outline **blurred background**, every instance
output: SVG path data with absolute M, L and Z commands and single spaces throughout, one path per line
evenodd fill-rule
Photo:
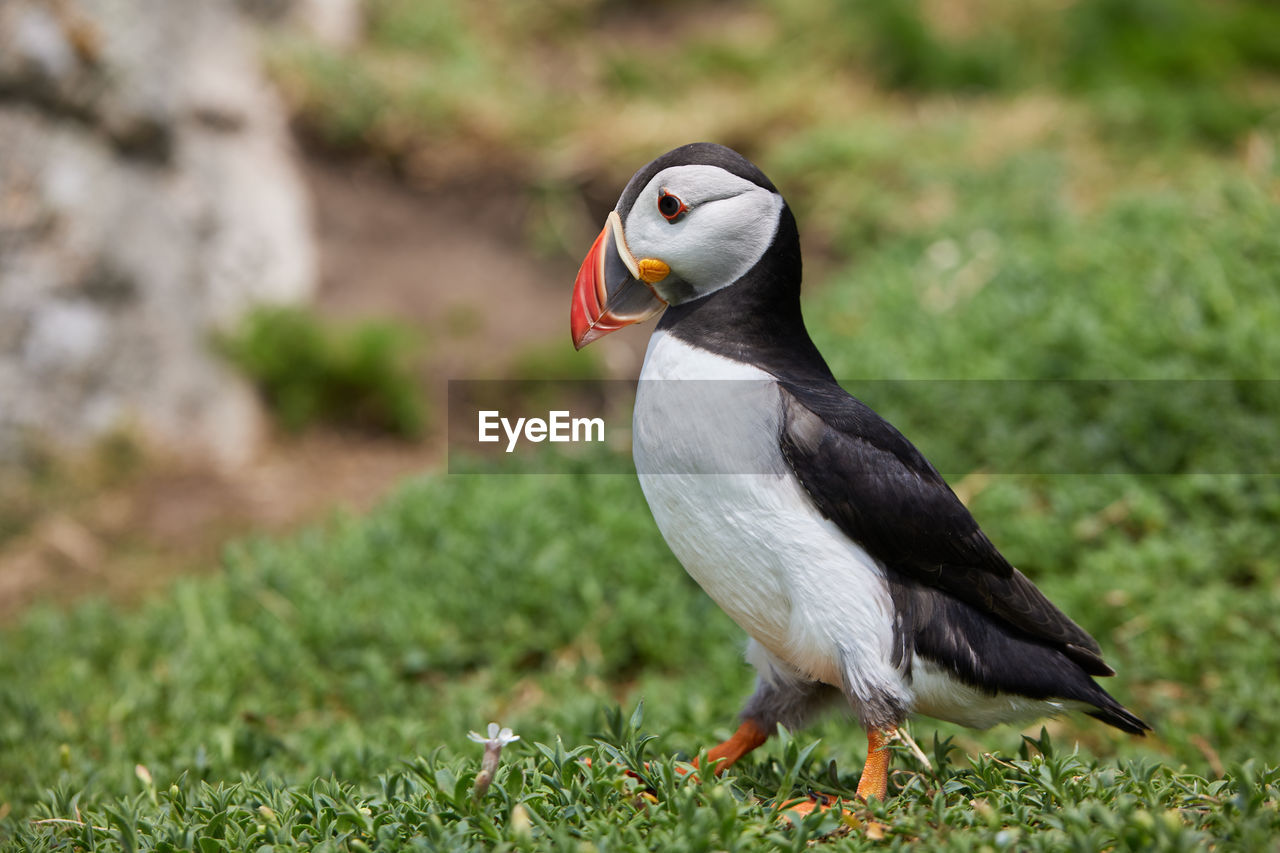
M 0 613 L 47 591 L 134 584 L 193 553 L 198 564 L 231 530 L 286 527 L 338 504 L 365 507 L 399 477 L 440 462 L 446 379 L 634 377 L 649 330 L 631 329 L 577 356 L 567 346 L 566 303 L 576 265 L 631 172 L 664 150 L 694 139 L 722 142 L 756 160 L 784 191 L 803 225 L 810 323 L 841 378 L 1267 378 L 1272 364 L 1240 336 L 1271 334 L 1277 269 L 1267 231 L 1277 193 L 1276 136 L 1280 123 L 1280 10 L 1262 0 L 1085 0 L 925 2 L 453 2 L 449 0 L 210 0 L 179 6 L 160 0 L 7 0 L 0 13 Z
M 817 343 L 855 394 L 858 380 L 1271 380 L 1280 361 L 1280 7 L 1269 0 L 926 0 L 627 2 L 621 0 L 5 0 L 0 6 L 0 621 L 16 625 L 34 601 L 68 602 L 91 592 L 131 605 L 177 576 L 211 572 L 225 543 L 255 531 L 288 531 L 345 507 L 364 513 L 402 479 L 441 467 L 446 379 L 625 378 L 636 375 L 649 327 L 626 330 L 576 355 L 569 342 L 567 308 L 575 268 L 631 173 L 665 150 L 692 140 L 720 141 L 756 161 L 786 195 L 800 222 L 806 261 L 806 313 Z M 1261 651 L 1215 669 L 1216 651 L 1280 643 L 1280 487 L 1237 462 L 1200 477 L 1194 452 L 1158 468 L 1087 478 L 1064 462 L 1053 476 L 1005 478 L 957 470 L 957 489 L 1007 550 L 1119 655 L 1133 709 L 1159 724 L 1224 695 L 1239 713 L 1191 725 L 1167 747 L 1183 761 L 1221 762 L 1212 737 L 1255 726 L 1280 697 L 1257 680 Z M 871 401 L 930 454 L 1065 430 L 1052 396 L 1018 395 L 963 421 L 925 414 L 887 390 Z M 545 648 L 530 659 L 453 636 L 394 640 L 413 679 L 496 655 L 513 673 L 556 668 L 563 637 L 542 637 L 536 584 L 513 607 Z M 436 554 L 432 518 L 468 527 L 457 502 L 510 509 L 501 531 L 471 531 L 527 544 L 517 506 L 546 494 L 573 501 L 561 480 L 499 497 L 474 484 L 421 487 L 466 490 L 415 521 L 404 497 L 393 514 Z M 598 695 L 627 697 L 644 666 L 667 666 L 680 652 L 632 638 L 624 655 L 570 645 Z M 691 747 L 720 706 L 683 708 Z M 750 678 L 727 665 L 726 709 Z M 1203 424 L 1213 411 L 1183 405 L 1171 416 Z M 1142 419 L 1124 440 L 1159 441 Z M 1253 440 L 1269 448 L 1273 421 L 1262 420 Z M 1185 615 L 1190 595 L 1205 603 L 1201 622 Z M 476 568 L 459 563 L 452 583 L 466 585 Z M 1280 748 L 1274 717 L 1258 737 Z

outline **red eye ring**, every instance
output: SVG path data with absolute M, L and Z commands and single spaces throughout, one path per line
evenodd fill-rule
M 674 222 L 689 209 L 681 199 L 663 188 L 658 195 L 657 205 L 659 213 L 670 222 Z

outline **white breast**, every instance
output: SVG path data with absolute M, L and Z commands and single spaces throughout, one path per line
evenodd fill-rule
M 1057 714 L 1078 704 L 985 692 L 959 681 L 944 667 L 916 657 L 913 678 L 891 666 L 893 609 L 882 568 L 861 548 L 818 512 L 780 454 L 781 392 L 773 377 L 760 369 L 697 348 L 658 331 L 652 336 L 641 375 L 634 418 L 634 456 L 642 488 L 663 537 L 689 573 L 730 617 L 773 656 L 759 665 L 786 664 L 801 676 L 848 688 L 857 697 L 875 691 L 892 694 L 906 707 L 937 718 L 979 728 Z
M 890 664 L 893 610 L 881 569 L 869 555 L 820 515 L 787 466 L 780 452 L 781 393 L 773 377 L 761 370 L 691 346 L 660 331 L 652 336 L 641 377 L 634 419 L 634 455 L 642 489 L 664 538 L 688 572 L 729 616 L 776 657 L 806 676 L 831 684 L 887 690 L 907 698 L 902 676 Z

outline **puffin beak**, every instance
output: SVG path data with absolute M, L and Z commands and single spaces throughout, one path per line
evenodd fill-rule
M 579 349 L 611 332 L 649 318 L 663 309 L 668 304 L 656 294 L 647 282 L 658 280 L 665 275 L 665 264 L 646 259 L 644 272 L 627 247 L 620 217 L 616 211 L 612 211 L 582 264 L 576 278 L 571 310 L 571 331 L 575 349 Z M 663 275 L 655 278 L 653 264 L 659 264 Z

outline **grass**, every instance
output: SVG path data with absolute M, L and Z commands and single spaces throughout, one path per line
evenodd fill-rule
M 845 130 L 861 127 L 869 111 L 911 117 L 919 100 L 976 104 L 985 98 L 1037 94 L 1088 107 L 1086 124 L 1114 141 L 1147 148 L 1154 142 L 1228 150 L 1259 128 L 1274 130 L 1280 54 L 1271 35 L 1280 25 L 1280 12 L 1267 0 L 1080 0 L 1074 3 L 967 0 L 947 4 L 892 0 L 831 3 L 753 2 L 662 5 L 638 10 L 600 0 L 527 4 L 372 0 L 367 4 L 369 38 L 353 50 L 330 49 L 283 37 L 272 42 L 271 66 L 304 129 L 318 142 L 338 150 L 366 152 L 388 161 L 411 180 L 434 184 L 507 175 L 541 190 L 566 186 L 600 192 L 630 177 L 627 165 L 691 139 L 715 139 L 757 156 L 796 130 L 818 125 Z
M 325 841 L 340 849 L 489 845 L 503 840 L 551 849 L 576 837 L 626 847 L 795 846 L 831 824 L 781 831 L 762 802 L 812 788 L 848 794 L 856 784 L 861 751 L 857 728 L 839 720 L 770 746 L 730 778 L 704 788 L 678 781 L 671 762 L 726 734 L 751 677 L 738 658 L 739 633 L 680 571 L 654 530 L 632 478 L 591 474 L 590 463 L 557 476 L 460 475 L 420 479 L 367 519 L 346 518 L 287 541 L 248 541 L 229 548 L 221 576 L 182 580 L 152 603 L 130 613 L 101 604 L 35 612 L 7 635 L 0 664 L 0 799 L 10 811 L 2 826 L 11 849 L 148 849 L 308 849 Z M 1195 503 L 1193 483 L 1178 491 L 1195 525 L 1159 524 L 1164 506 L 1144 506 L 1100 535 L 1085 525 L 1116 484 L 1076 477 L 1072 487 L 1018 481 L 982 492 L 976 506 L 1013 550 L 1032 549 L 1060 571 L 1036 572 L 1046 589 L 1099 635 L 1123 678 L 1116 692 L 1157 726 L 1157 740 L 1132 741 L 1083 719 L 1056 724 L 1056 748 L 1045 738 L 1030 750 L 1010 729 L 980 735 L 944 728 L 932 774 L 898 757 L 894 800 L 876 811 L 893 844 L 917 841 L 966 849 L 1015 838 L 1020 848 L 1053 850 L 1064 845 L 1187 848 L 1215 838 L 1222 849 L 1250 849 L 1280 827 L 1278 771 L 1264 762 L 1280 741 L 1274 684 L 1264 678 L 1274 637 L 1276 569 L 1273 555 L 1275 489 L 1259 489 L 1271 515 L 1251 514 L 1247 492 L 1213 480 Z M 480 752 L 463 735 L 497 718 L 522 734 L 484 802 L 469 798 Z M 601 758 L 639 763 L 642 745 L 659 802 L 640 809 L 626 779 Z M 631 706 L 643 696 L 651 742 L 602 713 L 619 700 Z M 518 802 L 530 816 L 532 836 L 521 843 L 509 814 Z M 1257 574 L 1243 583 L 1228 572 L 1236 560 Z M 597 759 L 589 771 L 557 747 Z M 838 842 L 853 849 L 868 844 L 859 833 Z M 928 748 L 932 724 L 915 729 Z M 1191 565 L 1216 548 L 1211 565 Z
M 294 434 L 317 422 L 417 439 L 422 434 L 426 421 L 426 401 L 409 359 L 416 337 L 411 329 L 381 320 L 342 325 L 324 321 L 303 309 L 270 306 L 257 309 L 246 316 L 238 329 L 218 341 L 221 351 L 256 384 L 281 426 Z
M 1274 113 L 1255 109 L 1275 87 L 1264 3 L 1079 2 L 1045 17 L 994 1 L 958 4 L 974 14 L 939 18 L 936 4 L 768 4 L 692 13 L 636 62 L 621 19 L 591 3 L 499 4 L 481 17 L 467 6 L 379 0 L 369 43 L 348 54 L 278 45 L 277 68 L 304 122 L 342 144 L 430 172 L 458 152 L 517 164 L 543 202 L 614 196 L 632 169 L 670 145 L 710 135 L 757 157 L 796 209 L 811 263 L 805 308 L 816 340 L 846 384 L 888 416 L 947 471 L 999 547 L 1097 638 L 1120 675 L 1107 686 L 1157 730 L 1132 740 L 1083 717 L 1051 722 L 1047 730 L 974 732 L 921 719 L 913 726 L 935 769 L 896 756 L 890 801 L 860 812 L 863 828 L 827 841 L 834 849 L 1261 850 L 1280 836 L 1280 686 L 1273 674 L 1280 631 L 1280 486 L 1274 470 L 1275 365 L 1280 364 L 1280 213 Z M 13 850 L 802 849 L 835 824 L 830 814 L 786 830 L 769 805 L 812 788 L 847 795 L 855 788 L 866 741 L 845 718 L 775 740 L 722 779 L 691 784 L 675 766 L 728 734 L 753 676 L 740 659 L 741 634 L 683 573 L 658 536 L 634 479 L 582 458 L 547 476 L 502 469 L 416 478 L 366 518 L 341 517 L 290 538 L 229 543 L 219 575 L 183 579 L 138 608 L 96 602 L 34 610 L 0 637 L 0 845 Z M 465 735 L 492 719 L 519 732 L 486 798 L 471 796 L 481 752 Z M 594 374 L 551 349 L 526 354 L 519 373 Z M 897 70 L 876 65 L 876 45 L 916 43 Z M 1214 103 L 1205 86 L 1228 93 L 1223 131 L 1203 132 Z M 1159 40 L 1132 18 L 1163 10 L 1171 16 Z M 574 95 L 554 94 L 548 61 L 567 80 Z M 640 774 L 656 799 L 644 798 L 623 765 Z M 574 213 L 553 240 L 569 241 Z
M 486 800 L 474 797 L 475 762 L 442 759 L 439 755 L 408 761 L 364 788 L 322 778 L 300 787 L 262 778 L 221 785 L 181 781 L 163 788 L 144 769 L 137 772 L 140 791 L 116 809 L 83 815 L 83 819 L 39 823 L 33 846 L 55 834 L 83 848 L 238 850 L 381 849 L 542 849 L 800 850 L 841 827 L 834 813 L 819 813 L 792 827 L 777 819 L 776 798 L 762 802 L 748 791 L 788 791 L 796 783 L 822 784 L 849 797 L 852 792 L 833 767 L 815 767 L 812 747 L 784 738 L 779 757 L 744 780 L 689 781 L 687 766 L 668 759 L 643 760 L 650 737 L 622 725 L 577 748 L 534 743 L 501 768 Z M 1264 849 L 1273 838 L 1274 824 L 1268 806 L 1280 787 L 1280 773 L 1257 774 L 1251 763 L 1239 769 L 1239 778 L 1211 783 L 1139 760 L 1101 769 L 1074 756 L 1056 756 L 1044 734 L 1013 760 L 985 756 L 930 776 L 913 775 L 894 807 L 877 804 L 862 812 L 863 825 L 830 845 L 846 849 L 910 849 L 920 843 L 963 849 L 1059 850 L 1064 849 Z M 947 800 L 976 796 L 959 807 L 947 807 Z

